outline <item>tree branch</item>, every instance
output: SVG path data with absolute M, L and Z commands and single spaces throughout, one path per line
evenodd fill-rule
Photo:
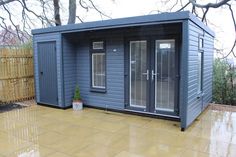
M 89 8 L 88 7 L 87 3 L 82 0 L 79 0 L 79 3 L 82 8 L 84 8 L 87 12 Z
M 234 25 L 234 31 L 236 35 L 236 23 L 234 14 L 233 10 L 231 6 L 228 2 L 233 1 L 231 0 L 222 0 L 216 3 L 208 3 L 204 5 L 200 4 L 197 3 L 196 0 L 189 0 L 189 1 L 192 5 L 193 7 L 202 8 L 200 9 L 205 9 L 205 11 L 203 11 L 202 21 L 207 21 L 206 18 L 206 16 L 210 8 L 217 8 L 221 7 L 225 5 L 227 5 L 230 11 L 232 20 Z M 230 50 L 227 54 L 227 55 L 222 57 L 221 59 L 226 58 L 232 53 L 233 56 L 236 57 L 236 53 L 235 55 L 234 50 L 236 46 L 236 38 L 235 36 L 234 42 L 231 49 Z M 195 15 L 197 15 L 196 12 Z
M 230 4 L 227 3 L 227 5 L 229 8 L 231 15 L 231 17 L 233 21 L 234 27 L 234 31 L 236 37 L 236 21 L 235 19 L 233 10 Z M 236 38 L 235 39 L 232 47 L 227 55 L 222 58 L 226 58 L 227 57 L 232 53 L 235 58 L 236 58 L 236 54 L 234 53 L 234 49 L 236 45 Z
M 0 27 L 4 29 L 5 30 L 4 34 L 0 34 L 0 38 L 2 38 L 3 42 L 6 38 L 7 33 L 8 34 L 12 34 L 12 32 L 8 30 L 8 28 L 4 20 L 6 20 L 4 18 L 0 16 L 1 21 L 2 19 L 3 26 L 0 22 Z
M 92 0 L 88 0 L 91 4 L 94 9 L 100 14 L 101 18 L 103 17 L 101 16 L 104 16 L 108 18 L 113 19 L 111 17 L 105 14 L 96 7 Z
M 82 24 L 83 22 L 83 20 L 78 16 L 76 16 L 79 20 Z
M 189 1 L 188 3 L 187 3 L 182 7 L 178 10 L 175 12 L 179 12 L 185 9 L 190 3 Z
M 26 4 L 25 0 L 22 0 L 22 3 L 20 0 L 16 0 L 22 5 L 24 11 L 25 8 L 28 12 L 30 12 L 31 13 L 43 22 L 44 20 L 44 18 L 42 16 L 38 15 L 33 11 L 28 8 Z
M 20 37 L 18 28 L 13 21 L 12 18 L 10 11 L 7 9 L 5 5 L 2 5 L 4 9 L 8 14 L 9 19 L 12 24 L 15 28 L 17 33 L 18 39 L 22 40 L 22 38 Z
M 172 11 L 174 7 L 178 4 L 178 0 L 175 1 L 175 2 L 169 10 Z
M 203 9 L 203 13 L 202 22 L 206 19 L 207 12 L 209 11 L 209 8 L 206 8 L 205 13 Z
M 17 1 L 15 0 L 0 0 L 0 6 L 3 5 L 10 3 L 14 1 Z
M 217 3 L 208 3 L 204 5 L 196 3 L 196 0 L 189 0 L 190 3 L 194 6 L 200 8 L 207 8 L 205 9 L 210 8 L 217 8 L 221 7 L 221 6 L 226 4 L 230 1 L 232 0 L 223 0 Z

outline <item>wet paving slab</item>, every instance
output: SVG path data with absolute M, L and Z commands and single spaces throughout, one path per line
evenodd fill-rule
M 47 107 L 35 105 L 29 105 L 31 106 L 0 113 L 0 157 L 93 157 L 155 157 L 159 156 L 168 157 L 236 157 L 236 111 L 222 108 L 218 109 L 214 107 L 210 107 L 198 117 L 198 118 L 185 132 L 181 132 L 178 122 L 145 117 L 125 114 L 88 108 L 85 108 L 81 111 L 74 111 L 71 109 L 63 110 Z

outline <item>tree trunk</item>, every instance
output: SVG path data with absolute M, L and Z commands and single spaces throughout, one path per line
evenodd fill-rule
M 54 10 L 54 14 L 55 24 L 56 26 L 60 26 L 61 24 L 60 13 L 59 0 L 53 0 Z
M 74 24 L 75 23 L 76 15 L 76 0 L 69 0 L 69 15 L 68 24 Z

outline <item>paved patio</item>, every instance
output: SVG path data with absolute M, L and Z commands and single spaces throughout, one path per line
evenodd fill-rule
M 0 157 L 79 157 L 236 157 L 236 112 L 218 110 L 211 107 L 205 111 L 195 123 L 188 129 L 184 132 L 180 131 L 178 122 L 157 119 L 137 116 L 86 108 L 83 111 L 75 112 L 70 109 L 66 110 L 62 110 L 33 105 L 29 107 L 0 114 Z

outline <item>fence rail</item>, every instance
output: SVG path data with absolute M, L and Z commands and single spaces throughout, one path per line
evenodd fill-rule
M 34 97 L 34 87 L 33 66 L 33 54 L 31 49 L 20 48 L 18 49 L 0 49 L 0 104 L 12 102 L 21 100 L 30 99 Z

